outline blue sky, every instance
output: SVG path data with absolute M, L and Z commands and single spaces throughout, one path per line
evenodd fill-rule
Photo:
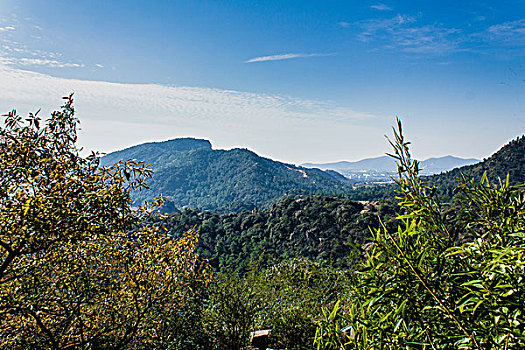
M 246 147 L 268 157 L 294 163 L 361 159 L 389 151 L 383 135 L 388 133 L 396 115 L 404 121 L 407 137 L 413 141 L 413 153 L 420 158 L 449 154 L 481 158 L 488 156 L 508 141 L 525 132 L 525 1 L 263 1 L 64 1 L 4 0 L 0 6 L 0 107 L 3 112 L 16 108 L 23 112 L 40 108 L 46 113 L 57 107 L 63 94 L 75 90 L 78 115 L 82 121 L 82 145 L 87 149 L 109 151 L 146 141 L 192 136 L 210 139 L 215 148 Z

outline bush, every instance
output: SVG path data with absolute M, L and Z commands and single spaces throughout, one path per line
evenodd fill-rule
M 192 229 L 178 239 L 172 239 L 162 230 L 141 225 L 152 215 L 154 206 L 146 206 L 134 211 L 131 206 L 130 191 L 144 186 L 150 171 L 140 163 L 122 162 L 108 168 L 101 167 L 98 153 L 83 158 L 76 147 L 78 121 L 74 116 L 73 99 L 68 96 L 61 111 L 54 112 L 45 123 L 34 113 L 24 120 L 14 111 L 6 115 L 5 126 L 0 129 L 0 262 L 0 349 L 30 349 L 102 349 L 146 348 L 159 341 L 167 326 L 163 321 L 168 313 L 180 307 L 190 285 L 207 281 L 206 267 L 198 259 L 195 252 L 198 236 Z
M 287 260 L 263 271 L 260 276 L 260 285 L 264 295 L 263 300 L 264 310 L 261 314 L 261 323 L 264 328 L 272 329 L 270 347 L 280 349 L 311 349 L 316 331 L 316 319 L 322 308 L 332 306 L 339 299 L 344 297 L 353 280 L 353 273 L 349 271 L 338 270 L 326 263 L 313 262 L 305 258 Z
M 255 321 L 257 314 L 261 309 L 261 304 L 256 290 L 255 275 L 251 274 L 243 278 L 234 273 L 223 273 L 216 275 L 214 283 L 210 284 L 210 298 L 204 321 L 206 326 L 206 333 L 210 337 L 212 344 L 212 349 L 229 350 L 239 350 L 244 348 L 248 345 L 250 333 L 255 330 Z
M 523 307 L 524 301 L 525 195 L 508 185 L 508 179 L 496 186 L 489 183 L 485 175 L 479 183 L 463 180 L 459 202 L 454 206 L 455 216 L 451 226 L 449 213 L 435 197 L 433 187 L 418 178 L 419 164 L 410 157 L 408 143 L 404 139 L 400 121 L 392 143 L 398 165 L 401 206 L 406 209 L 406 214 L 398 217 L 400 224 L 396 233 L 383 228 L 375 231 L 372 248 L 367 252 L 368 258 L 358 272 L 359 282 L 351 291 L 348 311 L 335 309 L 320 319 L 316 336 L 316 349 L 397 349 L 401 348 L 416 349 L 521 349 L 525 347 Z M 343 337 L 344 326 L 347 336 Z

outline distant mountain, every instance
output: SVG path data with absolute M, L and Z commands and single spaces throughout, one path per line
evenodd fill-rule
M 437 188 L 439 194 L 445 199 L 451 199 L 455 194 L 455 189 L 459 183 L 462 175 L 467 179 L 474 179 L 478 182 L 486 171 L 489 180 L 497 184 L 500 178 L 504 182 L 508 173 L 511 186 L 525 183 L 525 135 L 511 141 L 487 159 L 477 163 L 460 167 L 438 174 L 424 176 L 424 179 Z M 396 186 L 392 184 L 380 186 L 364 185 L 348 193 L 347 197 L 354 200 L 378 200 L 388 198 L 392 198 L 395 194 Z
M 444 157 L 432 158 L 427 159 L 421 162 L 421 174 L 424 175 L 438 174 L 444 172 L 460 167 L 478 163 L 480 160 L 472 158 L 461 158 L 449 155 Z
M 343 174 L 354 172 L 363 172 L 367 171 L 384 172 L 394 172 L 396 168 L 394 160 L 387 155 L 373 158 L 368 158 L 353 162 L 347 161 L 343 161 L 331 163 L 306 163 L 301 165 L 305 167 L 312 168 L 328 169 L 337 171 Z
M 368 158 L 354 162 L 344 161 L 332 163 L 306 163 L 301 165 L 308 168 L 319 168 L 325 170 L 334 170 L 352 179 L 359 179 L 372 181 L 376 181 L 384 178 L 387 179 L 393 174 L 397 172 L 397 168 L 394 159 L 386 155 L 373 158 Z M 467 159 L 451 156 L 446 156 L 437 158 L 430 158 L 420 163 L 422 175 L 428 175 L 435 174 L 450 170 L 454 168 L 479 162 L 477 159 Z
M 102 163 L 106 165 L 122 160 L 133 159 L 150 163 L 154 173 L 152 178 L 148 180 L 149 190 L 132 193 L 133 198 L 139 202 L 151 199 L 161 194 L 169 199 L 176 208 L 189 207 L 220 211 L 236 211 L 263 206 L 289 193 L 328 194 L 333 195 L 345 192 L 349 187 L 348 179 L 335 172 L 327 172 L 317 169 L 309 169 L 279 162 L 264 158 L 247 149 L 213 150 L 209 141 L 199 139 L 186 138 L 160 142 L 146 143 L 108 154 L 102 158 Z

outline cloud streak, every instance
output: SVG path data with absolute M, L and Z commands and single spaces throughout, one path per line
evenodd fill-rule
M 11 32 L 16 33 L 15 26 L 11 25 L 0 27 L 0 64 L 7 65 L 14 67 L 39 67 L 62 68 L 82 68 L 86 66 L 82 63 L 76 62 L 69 62 L 62 59 L 60 53 L 53 52 L 28 48 L 26 45 L 12 38 Z M 33 26 L 39 31 L 42 30 L 37 26 Z M 32 38 L 38 38 L 33 36 Z
M 369 43 L 374 43 L 382 48 L 399 50 L 408 53 L 431 55 L 444 55 L 457 52 L 472 52 L 504 55 L 511 51 L 513 55 L 523 55 L 525 46 L 525 19 L 499 23 L 484 27 L 449 27 L 441 23 L 420 24 L 420 16 L 412 16 L 404 14 L 399 14 L 390 18 L 377 18 L 364 20 L 352 23 L 342 22 L 338 23 L 344 27 L 356 27 L 361 29 L 357 36 L 358 40 Z M 507 50 L 502 52 L 501 48 Z
M 57 107 L 61 97 L 75 91 L 75 105 L 82 123 L 81 143 L 86 150 L 112 151 L 143 142 L 187 136 L 207 138 L 218 148 L 247 147 L 265 155 L 285 161 L 300 162 L 327 157 L 342 157 L 348 149 L 359 149 L 359 143 L 366 144 L 375 139 L 377 144 L 381 144 L 383 134 L 390 120 L 383 126 L 372 130 L 368 123 L 375 125 L 383 119 L 371 114 L 357 111 L 326 101 L 309 100 L 273 94 L 250 93 L 239 91 L 193 87 L 177 87 L 154 84 L 126 84 L 58 78 L 47 75 L 0 65 L 0 81 L 8 88 L 0 90 L 0 112 L 4 113 L 15 107 L 22 114 L 42 108 L 41 115 L 46 116 Z M 356 144 L 348 145 L 349 139 Z
M 246 60 L 244 63 L 252 63 L 261 62 L 274 61 L 294 59 L 300 58 L 319 57 L 333 56 L 336 53 L 313 53 L 309 54 L 303 53 L 290 53 L 286 54 L 281 54 L 257 57 Z
M 7 65 L 27 67 L 27 66 L 31 67 L 40 66 L 44 66 L 54 68 L 81 68 L 86 65 L 79 63 L 63 62 L 56 60 L 40 58 L 29 58 L 25 57 L 19 58 L 9 57 L 5 57 L 0 59 L 0 63 Z
M 358 40 L 365 42 L 376 42 L 383 43 L 384 47 L 396 48 L 408 53 L 433 54 L 440 55 L 460 50 L 460 45 L 463 41 L 462 30 L 455 28 L 449 28 L 439 24 L 417 25 L 418 19 L 413 16 L 399 14 L 394 17 L 383 19 L 373 19 L 357 22 L 356 26 L 360 27 L 361 31 L 358 35 Z
M 484 37 L 486 40 L 507 43 L 517 46 L 525 46 L 525 19 L 521 19 L 521 20 L 505 22 L 498 24 L 490 26 L 486 31 Z
M 378 4 L 374 5 L 369 6 L 373 9 L 375 9 L 381 11 L 391 11 L 392 9 L 392 8 L 384 4 Z

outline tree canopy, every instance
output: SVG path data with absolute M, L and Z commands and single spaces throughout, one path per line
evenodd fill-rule
M 151 215 L 155 203 L 133 210 L 129 191 L 144 187 L 149 171 L 142 163 L 122 162 L 109 167 L 101 167 L 98 153 L 83 158 L 76 146 L 78 120 L 74 115 L 73 98 L 69 95 L 61 110 L 53 113 L 49 119 L 42 121 L 36 113 L 24 119 L 14 111 L 6 115 L 4 127 L 0 128 L 0 279 L 0 347 L 4 349 L 21 348 L 50 349 L 87 349 L 156 348 L 169 340 L 171 331 L 166 315 L 174 308 L 179 307 L 187 285 L 206 282 L 205 266 L 199 261 L 195 252 L 197 233 L 192 229 L 175 240 L 159 228 L 142 226 L 141 222 Z

